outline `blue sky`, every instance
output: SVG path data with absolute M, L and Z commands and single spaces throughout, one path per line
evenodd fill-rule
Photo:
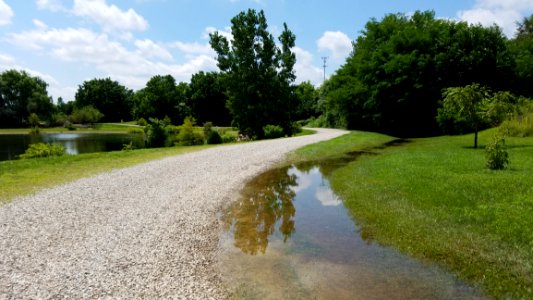
M 270 30 L 276 37 L 284 21 L 297 36 L 295 51 L 298 61 L 296 67 L 297 81 L 310 81 L 315 84 L 320 84 L 323 76 L 321 56 L 328 56 L 327 76 L 333 73 L 345 60 L 351 49 L 351 41 L 357 37 L 367 21 L 371 18 L 381 19 L 387 13 L 409 13 L 419 10 L 434 10 L 438 17 L 465 21 L 487 25 L 498 24 L 508 36 L 512 36 L 516 28 L 515 23 L 533 12 L 533 0 L 450 0 L 446 1 L 424 0 L 329 0 L 90 0 L 0 0 L 0 72 L 12 68 L 24 70 L 45 80 L 49 85 L 49 94 L 55 98 L 62 96 L 66 101 L 72 100 L 79 85 L 86 80 L 109 77 L 134 90 L 142 88 L 151 76 L 171 74 L 179 81 L 188 82 L 192 74 L 201 71 L 217 71 L 215 56 L 208 43 L 208 34 L 216 30 L 222 33 L 229 33 L 230 19 L 241 11 L 251 8 L 265 11 Z

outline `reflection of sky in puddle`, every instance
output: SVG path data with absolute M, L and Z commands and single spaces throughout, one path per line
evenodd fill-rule
M 242 198 L 234 203 L 223 216 L 223 221 L 228 231 L 220 240 L 223 251 L 221 266 L 231 286 L 240 285 L 244 298 L 275 299 L 332 299 L 471 299 L 480 298 L 477 292 L 441 269 L 418 262 L 393 250 L 365 240 L 361 236 L 360 230 L 348 213 L 341 200 L 330 188 L 328 180 L 321 174 L 323 168 L 331 172 L 331 166 L 317 165 L 302 166 L 271 170 L 251 181 L 244 190 Z

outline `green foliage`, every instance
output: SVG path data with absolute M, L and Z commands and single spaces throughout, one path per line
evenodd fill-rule
M 64 126 L 65 122 L 69 121 L 68 120 L 68 116 L 64 113 L 60 111 L 61 112 L 54 113 L 52 116 L 52 120 L 51 124 L 57 126 Z
M 319 94 L 313 85 L 309 82 L 302 82 L 296 86 L 294 93 L 295 95 L 295 105 L 296 107 L 293 118 L 296 120 L 305 120 L 314 117 L 318 117 L 318 106 Z
M 207 137 L 207 144 L 220 144 L 224 141 L 218 132 L 219 131 L 210 131 Z
M 140 128 L 129 128 L 127 132 L 129 134 L 136 134 L 140 135 L 144 134 L 144 130 Z
M 203 135 L 195 130 L 194 126 L 195 122 L 196 122 L 194 118 L 189 116 L 185 118 L 184 123 L 180 127 L 180 131 L 178 135 L 177 139 L 180 145 L 185 146 L 200 145 L 204 144 L 204 139 Z
M 46 157 L 57 156 L 61 156 L 65 154 L 65 149 L 62 145 L 58 144 L 35 143 L 37 144 L 30 144 L 28 149 L 24 153 L 19 156 L 22 159 L 26 159 Z
M 145 127 L 144 126 L 148 125 L 147 121 L 145 120 L 147 119 L 145 119 L 141 117 L 141 119 L 140 117 L 137 121 L 137 125 L 141 126 Z
M 75 107 L 80 108 L 91 106 L 103 113 L 102 120 L 106 122 L 119 122 L 123 120 L 131 120 L 132 102 L 133 92 L 116 81 L 111 80 L 109 77 L 104 79 L 95 79 L 86 81 L 81 85 L 79 86 L 75 96 Z
M 146 135 L 146 146 L 152 148 L 160 147 L 164 147 L 168 136 L 165 128 L 166 126 L 164 122 L 156 118 L 149 118 L 150 123 L 144 128 Z
M 494 90 L 509 90 L 510 82 L 512 78 L 512 58 L 507 48 L 506 38 L 498 27 L 489 27 L 435 18 L 435 13 L 418 11 L 411 15 L 397 14 L 387 15 L 380 21 L 373 19 L 367 23 L 363 32 L 354 44 L 354 50 L 343 66 L 323 85 L 324 103 L 320 105 L 329 125 L 383 132 L 401 136 L 424 136 L 438 133 L 439 129 L 435 119 L 443 88 L 469 85 L 475 81 Z
M 127 144 L 123 144 L 122 152 L 123 151 L 130 151 L 135 149 L 135 145 L 134 147 L 133 142 L 131 142 Z
M 486 159 L 486 165 L 488 169 L 495 170 L 501 170 L 505 168 L 509 163 L 509 156 L 507 151 L 505 147 L 505 142 L 504 138 L 497 134 L 492 137 L 492 139 L 487 145 L 485 149 Z
M 223 83 L 221 74 L 214 72 L 204 72 L 202 71 L 193 75 L 188 89 L 189 93 L 188 97 L 190 102 L 191 115 L 200 123 L 204 123 L 209 121 L 214 123 L 219 126 L 229 126 L 231 123 L 231 117 L 230 112 L 226 105 L 227 102 L 226 89 Z
M 136 92 L 133 99 L 134 104 L 133 111 L 133 116 L 137 119 L 143 118 L 147 119 L 152 118 L 164 119 L 166 117 L 170 117 L 170 123 L 179 124 L 183 122 L 184 117 L 190 114 L 187 96 L 188 90 L 188 86 L 185 82 L 177 85 L 175 79 L 170 75 L 161 76 L 157 74 L 146 83 L 146 87 Z
M 79 108 L 75 108 L 71 116 L 70 115 L 70 120 L 72 123 L 83 124 L 93 124 L 97 122 L 105 116 L 97 109 L 91 106 L 84 106 L 86 107 Z
M 505 117 L 512 113 L 515 108 L 516 100 L 514 96 L 508 92 L 500 92 L 492 94 L 489 89 L 475 83 L 464 87 L 448 88 L 444 90 L 443 96 L 442 107 L 438 109 L 437 120 L 441 127 L 447 129 L 451 126 L 460 126 L 466 131 L 470 130 L 474 131 L 474 147 L 477 148 L 477 143 L 478 131 L 491 125 L 493 126 L 498 125 L 503 121 Z
M 513 137 L 528 137 L 533 136 L 533 101 L 528 99 L 521 99 L 519 109 L 507 120 L 501 124 L 500 129 L 505 135 Z
M 37 114 L 33 113 L 32 112 L 28 118 L 28 124 L 32 127 L 37 127 L 39 126 L 41 121 L 40 120 Z
M 0 73 L 0 128 L 13 127 L 24 127 L 27 119 L 31 113 L 34 113 L 44 120 L 48 120 L 51 116 L 53 109 L 53 104 L 51 99 L 48 95 L 47 88 L 47 83 L 38 77 L 34 77 L 23 71 L 9 70 Z
M 203 133 L 206 138 L 210 135 L 209 134 L 213 131 L 213 123 L 211 122 L 208 122 L 204 123 L 203 129 Z
M 264 134 L 264 138 L 269 139 L 273 139 L 278 138 L 286 136 L 282 127 L 277 125 L 270 125 L 270 124 L 263 127 Z
M 233 117 L 233 124 L 245 135 L 258 138 L 263 138 L 263 127 L 268 124 L 280 125 L 287 134 L 291 134 L 291 116 L 295 106 L 291 105 L 294 100 L 292 83 L 296 80 L 293 68 L 296 61 L 295 55 L 290 49 L 295 46 L 295 37 L 285 23 L 279 39 L 280 48 L 277 47 L 273 36 L 268 32 L 266 18 L 263 11 L 257 12 L 251 9 L 246 12 L 242 12 L 232 19 L 232 33 L 233 39 L 231 43 L 222 35 L 217 32 L 210 34 L 210 44 L 217 53 L 218 66 L 222 72 L 223 81 L 227 88 L 227 93 L 229 97 L 228 106 Z

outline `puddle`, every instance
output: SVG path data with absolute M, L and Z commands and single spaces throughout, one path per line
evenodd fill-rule
M 414 260 L 391 249 L 363 239 L 359 229 L 345 208 L 342 201 L 330 188 L 328 180 L 323 176 L 361 153 L 353 153 L 342 159 L 329 161 L 323 164 L 309 163 L 269 171 L 257 177 L 246 186 L 240 199 L 225 211 L 222 221 L 226 229 L 221 238 L 221 255 L 220 264 L 226 283 L 235 290 L 235 298 L 240 299 L 435 299 L 483 299 L 483 294 L 458 280 L 452 275 L 437 267 Z

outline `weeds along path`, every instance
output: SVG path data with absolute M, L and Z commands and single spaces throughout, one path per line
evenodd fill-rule
M 283 157 L 286 153 L 304 145 L 330 139 L 347 132 L 338 130 L 318 129 L 317 134 L 293 138 L 224 146 L 164 159 L 106 173 L 40 192 L 32 196 L 19 198 L 0 208 L 0 299 L 85 298 L 147 298 L 187 298 L 210 299 L 224 298 L 225 294 L 214 266 L 219 233 L 217 215 L 221 206 L 230 201 L 246 180 L 264 170 Z

